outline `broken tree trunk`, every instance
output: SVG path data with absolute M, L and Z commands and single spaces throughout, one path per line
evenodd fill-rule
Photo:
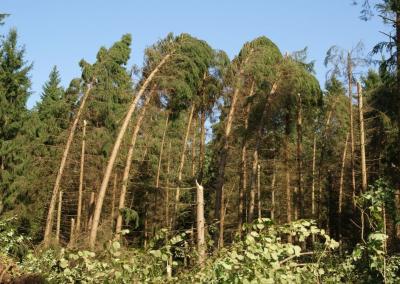
M 127 155 L 123 176 L 122 185 L 120 195 L 118 210 L 118 214 L 115 233 L 115 237 L 117 240 L 120 238 L 120 234 L 122 227 L 122 210 L 125 206 L 125 204 L 129 175 L 132 163 L 133 158 L 133 154 L 136 143 L 137 137 L 145 115 L 147 107 L 150 101 L 154 91 L 154 87 L 153 89 L 146 98 L 144 103 L 138 116 L 136 122 L 131 138 L 129 149 Z
M 82 206 L 83 192 L 84 172 L 85 152 L 86 129 L 86 127 L 87 123 L 85 119 L 83 122 L 82 139 L 81 153 L 80 170 L 79 188 L 78 193 L 78 204 L 76 222 L 75 235 L 80 233 L 81 222 Z
M 61 181 L 64 171 L 66 164 L 66 162 L 70 149 L 75 133 L 76 128 L 88 97 L 91 89 L 91 84 L 88 84 L 87 90 L 82 98 L 78 111 L 71 127 L 65 148 L 62 157 L 53 190 L 49 206 L 47 217 L 45 230 L 44 235 L 44 245 L 46 248 L 49 244 L 51 239 L 51 233 L 53 222 L 53 216 L 55 208 L 57 198 L 59 191 Z
M 101 213 L 104 199 L 107 188 L 113 167 L 123 139 L 125 133 L 127 129 L 132 116 L 138 102 L 143 95 L 149 84 L 160 69 L 163 66 L 170 56 L 168 53 L 153 70 L 150 74 L 146 79 L 133 100 L 128 109 L 128 111 L 121 127 L 119 131 L 108 162 L 98 195 L 94 213 L 93 218 L 93 222 L 89 238 L 89 245 L 91 249 L 94 249 L 95 244 L 97 236 L 97 232 L 100 220 Z
M 201 266 L 203 266 L 205 261 L 206 255 L 205 229 L 204 207 L 204 190 L 203 186 L 198 184 L 196 179 L 197 197 L 197 241 L 198 257 L 198 261 Z

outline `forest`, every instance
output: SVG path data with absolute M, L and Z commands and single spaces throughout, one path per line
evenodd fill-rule
M 26 104 L 31 92 L 32 64 L 26 60 L 26 51 L 15 29 L 6 31 L 0 27 L 0 283 L 400 283 L 400 0 L 382 0 L 357 2 L 362 18 L 380 17 L 392 31 L 384 42 L 378 42 L 369 53 L 379 60 L 362 53 L 360 44 L 350 49 L 333 46 L 327 50 L 324 63 L 329 70 L 324 87 L 315 75 L 314 62 L 308 59 L 307 49 L 285 53 L 265 35 L 244 43 L 239 53 L 231 60 L 226 53 L 187 33 L 167 35 L 145 49 L 142 67 L 131 67 L 128 62 L 134 47 L 130 33 L 122 35 L 112 45 L 100 47 L 93 62 L 79 60 L 81 75 L 62 88 L 60 71 L 55 65 L 43 87 L 40 99 L 31 110 Z M 0 25 L 4 24 L 12 15 L 0 10 Z

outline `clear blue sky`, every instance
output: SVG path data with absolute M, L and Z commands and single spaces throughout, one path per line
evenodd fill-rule
M 108 46 L 121 37 L 125 33 L 132 33 L 133 41 L 131 63 L 142 64 L 144 48 L 170 32 L 178 33 L 186 32 L 205 40 L 215 48 L 225 50 L 231 58 L 239 51 L 243 43 L 261 35 L 267 36 L 278 45 L 282 52 L 290 52 L 309 46 L 309 58 L 316 61 L 317 76 L 323 84 L 326 72 L 323 62 L 327 49 L 334 44 L 349 49 L 362 39 L 368 52 L 376 42 L 386 39 L 378 32 L 387 30 L 377 17 L 367 23 L 358 19 L 360 7 L 350 5 L 352 0 L 241 0 L 148 0 L 142 1 L 128 0 L 1 0 L 0 11 L 12 14 L 0 30 L 4 34 L 10 27 L 16 27 L 19 33 L 19 42 L 26 46 L 27 60 L 34 63 L 34 68 L 31 74 L 32 80 L 32 95 L 28 103 L 29 108 L 37 101 L 40 96 L 42 85 L 46 80 L 53 65 L 57 65 L 61 73 L 63 86 L 67 86 L 71 79 L 80 75 L 79 60 L 84 58 L 92 63 L 100 46 Z

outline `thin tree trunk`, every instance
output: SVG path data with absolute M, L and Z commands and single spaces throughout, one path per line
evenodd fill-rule
M 88 226 L 87 224 L 88 231 L 90 231 L 92 226 L 93 219 L 93 215 L 95 206 L 95 193 L 92 191 L 90 195 L 89 207 L 88 218 Z
M 85 149 L 86 131 L 86 127 L 87 123 L 85 119 L 83 122 L 82 139 L 81 153 L 80 170 L 79 190 L 78 193 L 78 206 L 77 211 L 76 224 L 75 233 L 78 234 L 80 233 L 82 208 L 83 189 L 84 175 L 84 171 L 85 153 Z
M 90 233 L 89 240 L 89 245 L 91 249 L 94 249 L 95 244 L 96 240 L 98 227 L 104 199 L 107 188 L 113 167 L 116 159 L 125 133 L 127 129 L 132 116 L 138 102 L 143 95 L 149 84 L 160 69 L 163 66 L 170 56 L 168 53 L 153 70 L 144 82 L 138 93 L 132 101 L 128 109 L 126 116 L 120 129 L 117 137 L 110 157 L 107 165 L 100 189 L 99 191 L 93 218 L 93 225 Z
M 224 201 L 225 195 L 223 190 L 221 198 L 222 197 L 220 209 L 220 213 L 219 214 L 221 218 L 220 219 L 218 226 L 219 230 L 218 231 L 218 247 L 219 249 L 223 248 L 224 244 L 224 230 L 225 212 Z
M 59 191 L 59 196 L 58 205 L 57 216 L 56 233 L 56 241 L 58 245 L 60 238 L 60 233 L 61 219 L 62 207 L 63 191 Z
M 341 239 L 342 233 L 342 217 L 343 197 L 343 193 L 344 179 L 345 169 L 345 165 L 347 150 L 348 141 L 349 137 L 349 133 L 347 133 L 346 138 L 345 144 L 342 157 L 341 170 L 339 186 L 339 199 L 338 204 L 339 224 L 339 239 Z
M 204 173 L 204 169 L 205 149 L 205 130 L 206 114 L 205 110 L 203 110 L 201 111 L 200 126 L 200 133 L 199 152 L 199 171 L 198 180 L 201 185 L 202 181 Z
M 315 179 L 316 161 L 316 135 L 314 135 L 313 145 L 313 149 L 312 168 L 312 175 L 311 194 L 312 218 L 316 219 L 316 207 L 315 188 Z
M 44 236 L 44 245 L 46 248 L 49 244 L 51 237 L 51 233 L 53 222 L 53 216 L 57 198 L 59 191 L 61 181 L 64 171 L 67 159 L 70 149 L 80 117 L 83 110 L 91 89 L 91 84 L 89 84 L 85 93 L 81 101 L 78 111 L 71 127 L 67 141 L 60 164 L 53 190 L 48 211 Z
M 169 114 L 168 113 L 166 118 L 164 130 L 163 134 L 162 139 L 162 140 L 161 144 L 159 157 L 158 162 L 157 174 L 156 179 L 156 188 L 159 188 L 159 182 L 161 169 L 162 161 L 163 152 L 165 139 L 166 134 L 168 127 L 169 118 Z
M 303 188 L 302 161 L 303 157 L 302 142 L 302 103 L 301 94 L 298 94 L 297 118 L 297 163 L 298 185 L 298 194 L 296 194 L 297 212 L 298 217 L 301 218 L 304 216 L 304 209 L 303 198 L 304 200 L 303 192 Z
M 175 193 L 175 198 L 173 222 L 176 223 L 177 216 L 178 212 L 178 208 L 180 199 L 180 188 L 182 180 L 182 177 L 184 165 L 186 154 L 187 143 L 189 135 L 193 116 L 195 107 L 194 103 L 191 107 L 189 114 L 187 127 L 186 130 L 180 160 L 180 162 L 178 170 L 178 186 Z
M 362 183 L 362 192 L 366 192 L 367 188 L 367 172 L 366 161 L 365 140 L 365 130 L 364 126 L 363 105 L 363 101 L 362 88 L 359 82 L 357 84 L 358 101 L 359 109 L 359 116 L 360 138 L 360 145 L 361 161 Z
M 233 121 L 236 110 L 237 104 L 242 82 L 242 77 L 244 70 L 244 68 L 254 50 L 250 50 L 249 54 L 244 61 L 239 72 L 237 81 L 234 92 L 231 99 L 231 103 L 228 115 L 227 115 L 225 127 L 221 142 L 221 150 L 219 154 L 220 158 L 218 167 L 218 171 L 216 181 L 216 190 L 215 209 L 214 214 L 217 221 L 221 220 L 222 192 L 225 179 L 225 169 L 229 153 L 229 138 L 230 138 Z
M 275 212 L 276 208 L 275 191 L 276 172 L 275 165 L 275 157 L 274 159 L 273 166 L 273 170 L 271 184 L 271 220 L 275 221 L 276 211 Z
M 146 98 L 144 103 L 137 118 L 136 123 L 134 129 L 132 133 L 130 144 L 127 156 L 124 170 L 121 190 L 120 195 L 118 210 L 118 214 L 115 233 L 115 237 L 117 240 L 120 238 L 120 234 L 122 227 L 122 209 L 125 208 L 125 204 L 129 175 L 132 163 L 134 151 L 138 134 L 140 129 L 149 103 L 154 92 L 154 87 Z
M 284 144 L 284 152 L 285 174 L 285 187 L 286 191 L 287 209 L 287 221 L 289 224 L 292 220 L 292 202 L 290 184 L 290 178 L 289 157 L 289 138 L 290 130 L 289 126 L 290 120 L 290 116 L 289 112 L 287 112 L 286 117 L 286 122 Z
M 196 180 L 197 194 L 197 239 L 198 257 L 198 261 L 201 266 L 203 266 L 205 261 L 206 255 L 205 229 L 204 208 L 204 191 L 203 186 L 198 184 Z
M 112 228 L 114 224 L 115 210 L 115 204 L 116 196 L 117 178 L 117 174 L 115 173 L 114 177 L 114 181 L 113 186 L 112 193 L 111 216 L 111 226 Z
M 165 216 L 166 228 L 170 228 L 171 226 L 171 224 L 169 214 L 169 187 L 170 169 L 171 150 L 171 142 L 169 142 L 168 150 L 167 167 L 167 176 L 165 194 L 166 192 L 165 203 Z
M 250 190 L 250 197 L 249 206 L 248 223 L 252 222 L 254 217 L 255 195 L 256 195 L 255 180 L 257 175 L 257 171 L 258 161 L 259 155 L 258 154 L 260 149 L 267 113 L 271 98 L 275 94 L 277 87 L 277 82 L 275 82 L 272 87 L 269 94 L 267 95 L 266 100 L 257 129 L 256 143 L 254 152 L 253 153 L 253 160 L 252 171 L 250 177 L 250 182 L 249 186 Z
M 261 218 L 261 185 L 260 174 L 261 169 L 260 168 L 260 164 L 258 164 L 257 169 L 257 195 L 258 203 L 258 218 Z
M 355 206 L 356 186 L 355 176 L 354 145 L 354 132 L 353 113 L 352 92 L 352 64 L 351 55 L 349 51 L 348 56 L 348 90 L 349 102 L 350 124 L 350 141 L 351 149 L 350 147 L 351 153 L 351 166 L 352 176 L 351 174 L 352 182 L 352 193 L 353 207 Z
M 196 176 L 195 175 L 195 161 L 196 153 L 195 155 L 196 143 L 197 125 L 197 120 L 195 119 L 193 119 L 193 128 L 191 148 L 191 155 L 192 163 L 191 167 L 192 173 L 192 177 Z

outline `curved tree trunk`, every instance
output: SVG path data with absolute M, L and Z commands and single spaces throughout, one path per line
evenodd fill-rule
M 44 245 L 46 248 L 49 244 L 51 239 L 51 233 L 53 222 L 53 216 L 57 198 L 60 186 L 61 181 L 64 171 L 67 159 L 70 149 L 75 133 L 76 128 L 88 97 L 91 89 L 91 84 L 89 84 L 87 89 L 81 101 L 78 111 L 74 120 L 71 128 L 69 134 L 62 158 L 60 164 L 53 190 L 48 211 L 45 230 L 44 235 Z
M 138 102 L 140 100 L 152 79 L 158 73 L 160 69 L 170 57 L 170 54 L 167 54 L 153 70 L 144 82 L 142 86 L 130 105 L 127 113 L 119 132 L 106 168 L 104 176 L 98 194 L 95 210 L 93 217 L 93 222 L 89 238 L 89 245 L 91 249 L 94 249 L 95 244 L 97 236 L 97 232 L 104 199 L 107 188 L 113 167 L 119 151 L 122 140 L 127 129 L 132 116 Z
M 117 219 L 115 235 L 116 239 L 120 239 L 120 234 L 122 227 L 122 217 L 121 211 L 125 206 L 125 202 L 127 190 L 129 175 L 133 158 L 133 154 L 138 134 L 144 118 L 146 111 L 148 105 L 154 92 L 154 88 L 149 94 L 145 100 L 137 119 L 134 129 L 132 133 L 131 140 L 127 156 L 123 175 L 122 186 L 121 190 L 120 195 L 118 210 L 118 215 Z

